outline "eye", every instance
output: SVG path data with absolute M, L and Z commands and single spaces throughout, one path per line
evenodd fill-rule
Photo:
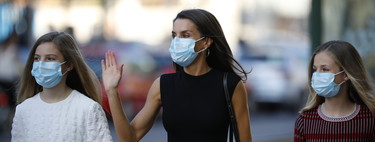
M 316 72 L 317 68 L 316 70 L 316 66 L 312 66 L 312 71 L 315 72 Z
M 47 61 L 54 61 L 56 59 L 53 57 L 47 57 Z
M 328 72 L 331 71 L 327 68 L 323 68 L 322 71 L 324 72 Z
M 35 56 L 34 59 L 34 61 L 39 61 L 41 59 L 39 57 Z
M 174 33 L 172 33 L 172 38 L 176 37 L 176 34 Z
M 188 34 L 183 34 L 183 36 L 181 37 L 185 38 L 189 38 L 191 36 Z

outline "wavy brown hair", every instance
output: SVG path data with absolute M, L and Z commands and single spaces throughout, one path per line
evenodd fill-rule
M 356 103 L 366 105 L 375 115 L 375 97 L 374 86 L 372 83 L 368 73 L 364 66 L 363 62 L 359 54 L 352 44 L 344 41 L 335 40 L 324 43 L 318 47 L 318 48 L 313 54 L 309 64 L 308 74 L 309 82 L 311 82 L 313 71 L 314 57 L 319 53 L 324 51 L 328 53 L 328 54 L 340 68 L 342 71 L 343 69 L 345 73 L 349 79 L 347 85 L 343 85 L 342 87 L 348 87 L 348 96 L 351 101 Z M 324 97 L 318 96 L 309 83 L 310 96 L 309 94 L 308 100 L 305 107 L 300 111 L 302 112 L 306 111 L 318 106 L 324 102 Z
M 97 102 L 101 105 L 101 90 L 100 83 L 97 77 L 90 67 L 86 64 L 78 46 L 72 36 L 63 32 L 50 32 L 40 37 L 36 42 L 32 48 L 29 54 L 23 74 L 21 79 L 19 85 L 17 100 L 17 104 L 18 104 L 42 91 L 43 87 L 36 83 L 35 78 L 31 74 L 32 67 L 33 65 L 35 52 L 37 47 L 42 43 L 51 42 L 55 44 L 58 49 L 62 54 L 67 63 L 74 67 L 73 69 L 67 73 L 67 78 L 66 82 L 67 86 L 78 91 Z

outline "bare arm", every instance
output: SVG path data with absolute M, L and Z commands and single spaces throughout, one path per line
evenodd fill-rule
M 154 82 L 149 90 L 145 105 L 144 106 L 141 110 L 136 116 L 131 123 L 134 129 L 136 136 L 137 140 L 139 140 L 145 136 L 146 134 L 151 128 L 154 122 L 161 107 L 160 88 L 160 78 L 159 78 L 154 81 Z
M 236 118 L 238 126 L 239 132 L 240 141 L 243 142 L 251 142 L 252 140 L 250 125 L 250 121 L 248 105 L 248 101 L 246 89 L 243 82 L 241 80 L 237 85 L 235 89 L 233 94 L 232 101 Z
M 102 60 L 103 79 L 103 83 L 108 96 L 112 117 L 114 122 L 115 128 L 118 138 L 120 142 L 135 142 L 140 140 L 151 128 L 159 110 L 161 106 L 160 95 L 160 91 L 159 79 L 155 80 L 148 94 L 145 105 L 142 109 L 130 124 L 122 108 L 122 107 L 118 92 L 118 84 L 121 79 L 123 68 L 123 64 L 119 69 L 117 66 L 117 62 L 114 54 L 112 51 L 108 51 L 105 55 L 106 61 Z

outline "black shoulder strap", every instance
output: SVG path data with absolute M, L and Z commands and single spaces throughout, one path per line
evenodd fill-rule
M 227 82 L 228 71 L 224 73 L 223 82 L 224 88 L 227 104 L 230 117 L 231 121 L 230 128 L 230 142 L 234 141 L 233 140 L 232 130 L 233 131 L 235 132 L 233 133 L 235 137 L 236 142 L 240 142 L 239 138 L 239 134 L 237 126 L 236 118 L 234 112 L 232 103 L 231 98 L 229 94 Z

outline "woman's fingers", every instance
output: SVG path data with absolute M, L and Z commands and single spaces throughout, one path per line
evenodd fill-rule
M 108 54 L 108 50 L 105 54 L 105 59 L 106 65 L 105 63 L 106 69 L 109 67 Z
M 124 66 L 124 64 L 122 64 L 120 70 L 120 75 L 122 75 Z
M 116 58 L 114 52 L 109 50 L 109 52 L 108 50 L 105 54 L 105 61 L 103 61 L 102 59 L 102 70 L 108 69 L 109 68 L 113 66 L 116 66 L 117 64 Z M 105 62 L 105 65 L 104 63 Z
M 114 54 L 113 51 L 109 51 L 111 50 L 108 51 L 105 53 L 106 65 L 107 68 L 112 66 L 116 65 L 115 62 L 116 62 L 114 58 Z
M 101 62 L 102 71 L 105 71 L 106 69 L 104 62 L 104 59 L 102 59 Z
M 116 58 L 114 53 L 115 52 L 111 51 L 111 55 L 112 61 L 111 63 L 116 66 L 117 64 Z

